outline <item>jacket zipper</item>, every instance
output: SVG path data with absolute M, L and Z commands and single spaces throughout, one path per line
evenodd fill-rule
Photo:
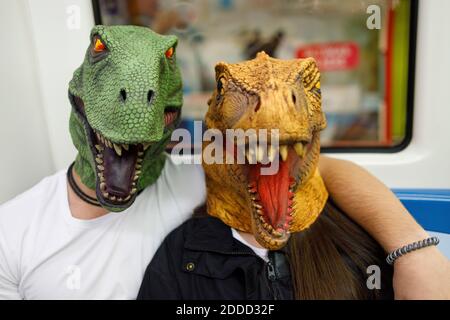
M 274 300 L 278 300 L 279 299 L 278 290 L 275 289 L 274 282 L 275 282 L 277 278 L 275 270 L 275 268 L 270 257 L 268 262 L 266 262 L 267 277 L 268 279 L 268 285 L 269 289 L 272 294 Z
M 275 268 L 272 262 L 272 259 L 269 254 L 269 260 L 265 263 L 267 274 L 267 281 L 269 289 L 272 295 L 274 300 L 279 300 L 280 296 L 279 294 L 279 290 L 277 289 L 275 284 L 274 284 L 277 279 Z M 256 254 L 250 252 L 246 252 L 232 251 L 231 252 L 217 251 L 214 250 L 213 252 L 224 254 L 235 255 L 245 255 L 254 256 L 260 259 L 262 258 Z

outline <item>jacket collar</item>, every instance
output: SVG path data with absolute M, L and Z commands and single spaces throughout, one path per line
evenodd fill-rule
M 251 267 L 252 272 L 245 272 L 247 277 L 251 278 L 261 276 L 254 262 L 258 262 L 261 267 L 263 260 L 253 252 L 253 250 L 234 238 L 230 227 L 226 225 L 220 220 L 211 216 L 207 216 L 193 219 L 190 230 L 186 234 L 184 246 L 185 250 L 183 254 L 182 263 L 182 267 L 185 271 L 201 275 L 212 278 L 226 279 L 237 269 L 249 270 Z M 269 257 L 272 256 L 272 260 L 277 274 L 280 278 L 289 275 L 289 267 L 285 265 L 285 260 L 279 256 L 276 260 L 277 252 L 269 252 Z M 283 257 L 287 253 L 286 248 L 282 248 L 280 251 L 284 252 Z M 254 283 L 255 279 L 247 281 Z M 229 256 L 227 259 L 223 256 Z
M 188 234 L 183 247 L 190 250 L 198 251 L 213 252 L 225 254 L 230 254 L 255 255 L 255 253 L 249 248 L 234 238 L 230 227 L 225 224 L 219 219 L 211 216 L 206 217 L 192 218 L 197 220 L 193 225 L 193 230 Z

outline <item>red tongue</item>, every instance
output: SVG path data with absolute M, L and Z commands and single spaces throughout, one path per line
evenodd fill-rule
M 262 206 L 268 222 L 276 229 L 281 228 L 285 225 L 285 220 L 287 213 L 290 180 L 289 175 L 289 165 L 290 157 L 285 161 L 279 161 L 279 169 L 275 175 L 261 175 L 261 167 L 269 165 L 256 164 L 248 166 L 250 167 L 249 176 L 249 181 L 251 185 L 256 185 Z

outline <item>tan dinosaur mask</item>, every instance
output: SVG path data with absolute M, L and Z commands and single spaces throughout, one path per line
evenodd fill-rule
M 263 150 L 255 149 L 246 151 L 245 164 L 207 164 L 203 164 L 206 174 L 208 214 L 219 218 L 228 225 L 239 230 L 252 233 L 261 245 L 272 250 L 282 248 L 289 239 L 290 233 L 297 232 L 309 227 L 316 219 L 325 205 L 328 195 L 317 168 L 320 149 L 319 132 L 326 127 L 326 120 L 321 108 L 320 75 L 314 59 L 283 60 L 273 59 L 262 51 L 255 59 L 236 64 L 218 63 L 216 69 L 217 87 L 209 102 L 209 108 L 205 119 L 207 128 L 219 130 L 224 136 L 227 129 L 255 129 L 259 136 L 260 129 L 267 129 L 269 133 L 278 128 L 279 148 L 272 147 L 270 134 L 267 138 L 268 147 Z M 279 160 L 279 170 L 274 175 L 261 175 L 261 168 L 269 166 L 260 163 L 262 158 Z M 234 148 L 224 147 L 224 158 L 227 153 L 235 151 L 237 142 L 233 141 Z M 204 150 L 210 144 L 205 141 Z M 253 154 L 256 161 L 250 161 Z

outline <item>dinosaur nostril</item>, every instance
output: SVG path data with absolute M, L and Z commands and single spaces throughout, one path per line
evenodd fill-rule
M 154 92 L 153 90 L 149 90 L 147 95 L 147 99 L 148 103 L 151 103 L 154 96 Z
M 127 101 L 126 100 L 127 96 L 125 89 L 121 89 L 120 91 L 120 95 L 123 102 Z
M 261 102 L 259 98 L 256 105 L 256 106 L 254 110 L 256 112 L 258 112 L 261 106 Z
M 292 93 L 291 97 L 294 104 L 296 104 L 296 97 L 295 93 Z

